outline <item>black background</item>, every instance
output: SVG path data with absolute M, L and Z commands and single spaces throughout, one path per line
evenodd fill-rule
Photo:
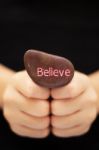
M 74 65 L 76 69 L 87 74 L 91 73 L 99 68 L 99 27 L 98 4 L 89 3 L 91 4 L 81 3 L 66 3 L 62 1 L 58 3 L 52 3 L 28 0 L 1 0 L 0 3 L 0 62 L 13 69 L 17 71 L 24 69 L 23 58 L 24 52 L 29 49 L 36 49 L 66 57 L 71 60 Z M 34 139 L 22 138 L 12 133 L 1 112 L 0 121 L 0 139 L 1 143 L 10 143 L 14 149 L 21 146 L 28 146 L 32 147 L 37 146 L 45 147 L 45 146 L 53 148 L 53 145 L 63 148 L 81 148 L 99 149 L 99 118 L 95 121 L 91 129 L 87 134 L 80 137 L 70 138 L 66 139 L 56 138 L 51 135 L 46 139 L 38 140 Z

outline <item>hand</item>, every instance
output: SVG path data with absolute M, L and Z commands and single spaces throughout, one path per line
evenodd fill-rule
M 49 116 L 49 103 L 47 100 L 50 94 L 49 90 L 45 88 L 39 86 L 34 83 L 30 78 L 26 72 L 27 71 L 23 71 L 16 73 L 11 79 L 11 81 L 7 87 L 3 97 L 4 101 L 3 102 L 3 109 L 4 115 L 8 122 L 13 132 L 21 136 L 40 138 L 46 137 L 49 133 L 49 126 L 50 120 L 48 114 Z
M 52 89 L 51 92 L 51 96 L 52 96 L 54 100 L 52 101 L 51 106 L 52 114 L 53 114 L 51 118 L 52 132 L 55 136 L 63 137 L 67 137 L 78 136 L 84 134 L 90 129 L 91 125 L 95 119 L 97 114 L 97 96 L 94 89 L 91 84 L 88 77 L 85 75 L 81 73 L 77 72 L 76 71 L 73 79 L 69 85 L 60 88 Z

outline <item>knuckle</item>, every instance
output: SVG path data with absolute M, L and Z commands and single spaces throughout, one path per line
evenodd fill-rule
M 14 117 L 12 113 L 9 109 L 4 108 L 3 113 L 3 115 L 6 120 L 9 124 L 13 124 L 11 123 L 16 122 L 14 119 Z
M 25 87 L 22 87 L 22 92 L 26 97 L 30 99 L 30 98 L 34 97 L 33 96 L 34 89 L 31 84 L 28 83 L 28 80 Z
M 92 104 L 96 104 L 98 96 L 97 95 L 95 91 L 94 90 L 91 94 L 90 99 Z
M 33 87 L 31 79 L 28 77 L 27 79 L 27 73 L 26 75 L 25 71 L 21 71 L 17 73 L 12 77 L 12 81 L 11 81 L 13 86 L 20 92 L 24 94 L 25 96 L 29 98 L 33 97 Z
M 77 97 L 78 92 L 77 89 L 78 91 L 77 85 L 74 83 L 70 84 L 69 84 L 66 89 L 68 93 L 70 99 L 71 97 L 71 99 L 74 98 L 76 95 Z
M 19 136 L 25 136 L 25 131 L 24 134 L 20 131 L 16 125 L 14 125 L 10 124 L 10 128 L 13 133 Z
M 97 95 L 93 88 L 89 88 L 87 92 L 87 100 L 90 105 L 94 105 L 95 104 L 96 106 L 98 96 Z
M 91 110 L 91 111 L 88 115 L 87 121 L 91 123 L 96 119 L 97 114 L 97 110 L 94 108 L 92 109 Z
M 35 90 L 35 86 L 34 88 L 33 84 L 29 81 L 28 80 L 26 86 L 25 91 L 26 89 L 25 93 L 28 98 L 32 98 L 33 97 L 33 93 Z
M 17 72 L 16 74 L 12 76 L 10 82 L 11 80 L 12 85 L 16 86 L 16 85 L 20 80 L 22 77 L 21 76 L 21 72 Z

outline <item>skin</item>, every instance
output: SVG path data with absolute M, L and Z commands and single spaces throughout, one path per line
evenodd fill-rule
M 74 77 L 70 84 L 66 86 L 59 88 L 49 90 L 49 89 L 41 87 L 37 85 L 31 80 L 26 71 L 15 72 L 6 67 L 1 65 L 0 68 L 0 72 L 4 74 L 6 74 L 1 77 L 0 81 L 0 85 L 2 90 L 0 92 L 1 98 L 0 105 L 4 115 L 12 131 L 16 134 L 22 136 L 34 138 L 44 138 L 48 136 L 51 131 L 55 136 L 60 137 L 68 137 L 79 136 L 88 132 L 97 115 L 98 115 L 99 109 L 99 96 L 98 98 L 99 89 L 98 84 L 99 86 L 99 71 L 88 76 L 79 72 L 75 71 Z M 52 96 L 53 100 L 50 102 L 47 100 L 50 95 Z M 49 116 L 50 112 L 53 115 Z
M 50 93 L 48 89 L 40 87 L 34 83 L 32 81 L 28 75 L 26 71 L 22 71 L 15 74 L 11 79 L 10 83 L 7 87 L 3 97 L 4 101 L 3 102 L 3 109 L 4 115 L 7 121 L 8 121 L 11 128 L 16 134 L 23 136 L 31 137 L 40 138 L 46 137 L 49 133 L 49 129 L 48 127 L 50 122 L 49 113 L 49 104 L 47 100 L 49 96 Z
M 86 133 L 90 129 L 91 125 L 95 119 L 97 114 L 97 96 L 95 91 L 90 82 L 89 78 L 85 75 L 81 73 L 77 72 L 76 71 L 73 79 L 70 84 L 69 84 L 66 86 L 60 88 L 54 89 L 51 90 L 51 94 L 54 100 L 52 101 L 51 106 L 52 110 L 52 114 L 53 114 L 51 118 L 52 128 L 53 126 L 52 130 L 53 134 L 60 137 L 65 137 L 78 136 Z

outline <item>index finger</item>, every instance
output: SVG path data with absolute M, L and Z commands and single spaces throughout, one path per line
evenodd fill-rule
M 25 96 L 29 98 L 45 99 L 48 99 L 49 95 L 50 91 L 49 93 L 49 89 L 42 87 L 41 87 L 34 82 L 33 82 L 29 76 L 26 71 L 22 71 L 18 73 L 13 77 L 12 83 L 17 90 Z
M 88 81 L 89 81 L 86 75 L 83 74 L 76 71 L 74 74 L 74 76 L 72 80 L 68 85 L 58 88 L 52 89 L 51 92 L 51 96 L 55 99 L 67 99 L 65 98 L 69 99 L 70 97 L 70 99 L 75 97 L 79 95 L 87 88 L 89 84 Z

